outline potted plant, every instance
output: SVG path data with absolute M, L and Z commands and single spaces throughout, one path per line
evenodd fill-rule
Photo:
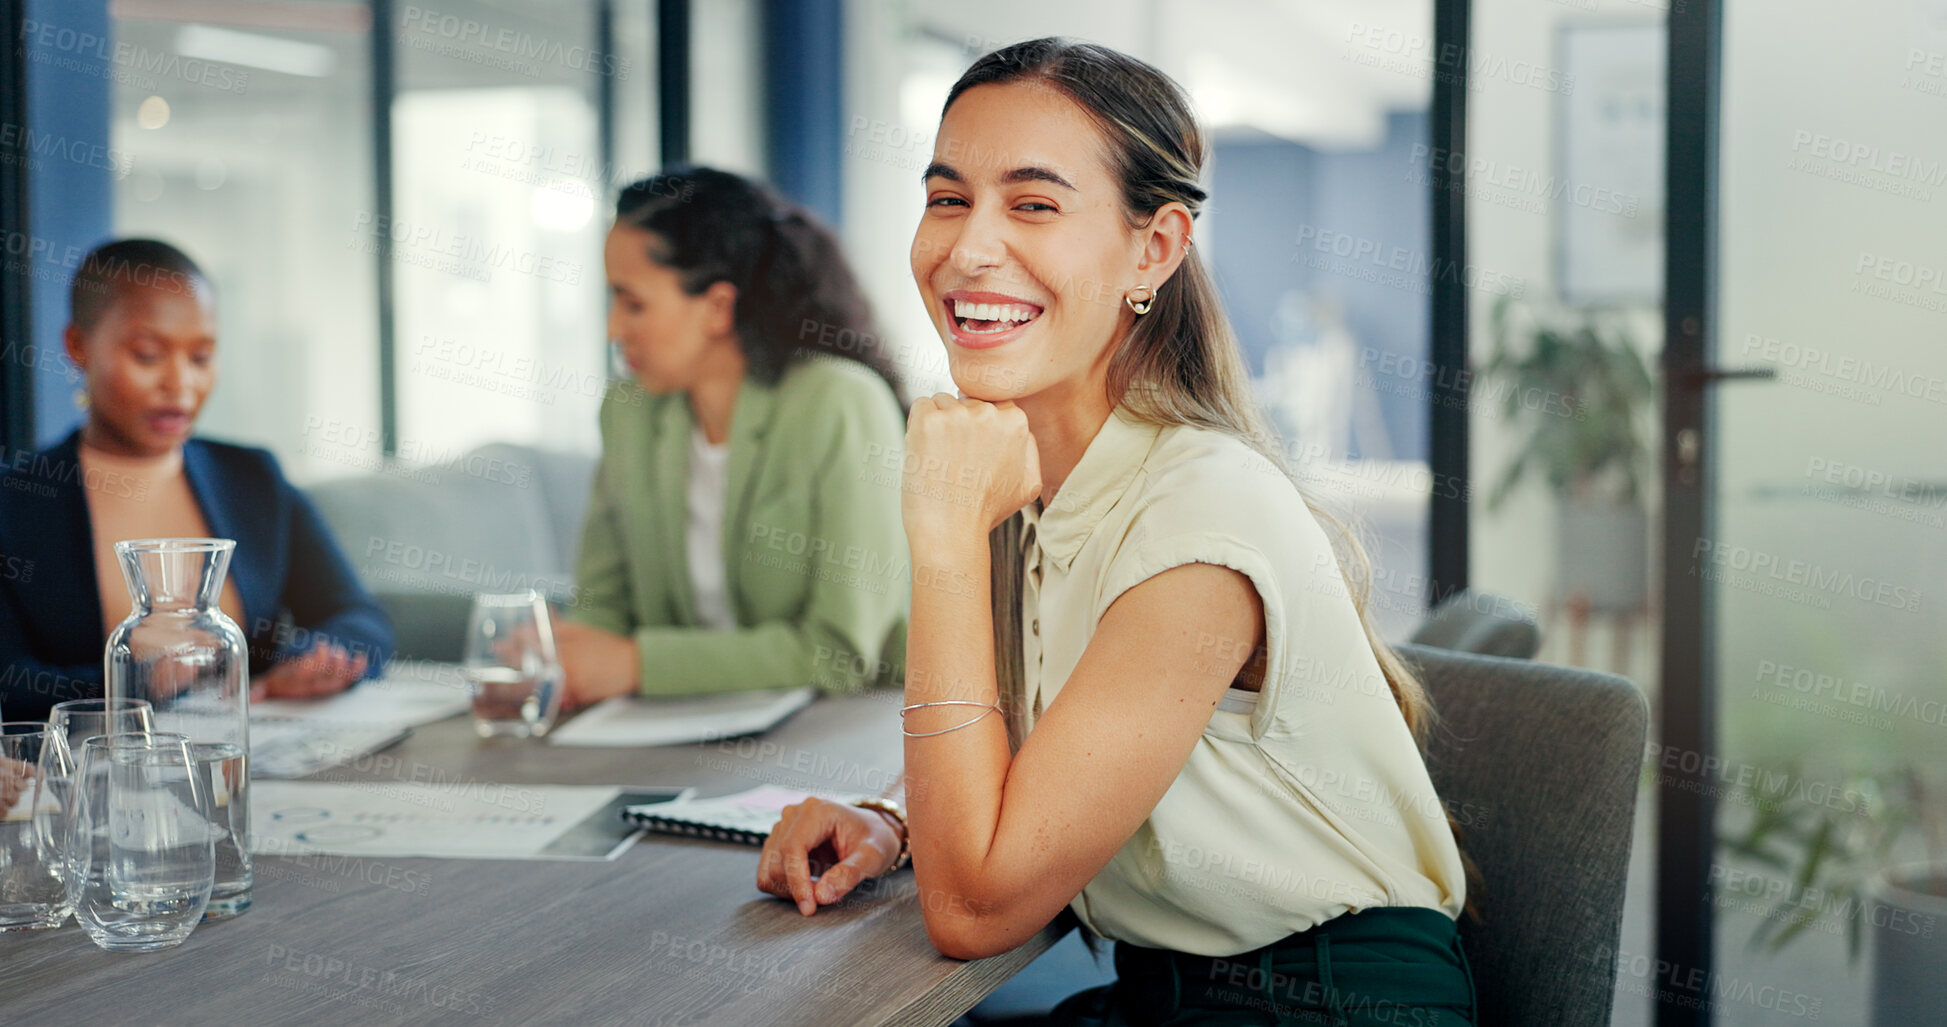
M 1515 455 L 1488 496 L 1488 509 L 1497 511 L 1517 485 L 1536 475 L 1556 497 L 1558 517 L 1557 599 L 1580 611 L 1632 612 L 1646 606 L 1648 583 L 1648 516 L 1643 499 L 1654 451 L 1643 421 L 1655 398 L 1655 383 L 1634 338 L 1633 322 L 1644 314 L 1631 308 L 1536 306 L 1504 296 L 1493 306 L 1490 324 L 1494 350 L 1482 369 L 1478 397 L 1494 403 L 1521 435 Z
M 1870 988 L 1873 1027 L 1932 1022 L 1947 1005 L 1947 978 L 1939 970 L 1947 964 L 1947 816 L 1943 816 L 1939 794 L 1916 766 L 1906 765 L 1871 773 L 1847 775 L 1838 788 L 1806 777 L 1796 765 L 1758 774 L 1740 790 L 1741 803 L 1752 811 L 1747 828 L 1718 839 L 1722 849 L 1778 875 L 1758 891 L 1779 896 L 1753 933 L 1752 945 L 1773 953 L 1822 922 L 1835 919 L 1844 926 L 1851 958 L 1857 962 L 1868 934 L 1873 940 Z M 1916 832 L 1920 836 L 1928 859 L 1918 863 L 1899 863 L 1897 849 Z

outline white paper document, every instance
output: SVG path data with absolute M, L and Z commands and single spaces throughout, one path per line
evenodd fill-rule
M 767 731 L 812 701 L 814 689 L 807 687 L 782 691 L 749 691 L 699 697 L 657 698 L 619 697 L 600 702 L 551 732 L 552 744 L 564 746 L 649 746 L 682 744 Z
M 268 699 L 251 703 L 252 719 L 339 723 L 383 723 L 401 726 L 415 726 L 435 721 L 467 710 L 470 700 L 469 688 L 458 664 L 393 661 L 382 678 L 362 682 L 335 695 L 319 699 Z
M 445 782 L 312 782 L 256 781 L 252 787 L 252 851 L 260 855 L 289 856 L 325 853 L 357 856 L 510 859 L 613 860 L 640 832 L 623 818 L 621 810 L 630 804 L 657 799 L 654 789 L 634 790 L 611 786 L 512 785 L 457 779 Z
M 467 711 L 470 696 L 458 665 L 394 661 L 382 678 L 363 682 L 334 696 L 309 700 L 271 699 L 251 703 L 251 774 L 253 778 L 292 778 L 305 776 L 380 749 L 407 736 L 411 728 Z

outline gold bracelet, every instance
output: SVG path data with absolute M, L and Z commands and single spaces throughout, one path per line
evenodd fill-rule
M 904 810 L 897 802 L 887 798 L 862 798 L 851 803 L 855 807 L 872 810 L 891 817 L 898 822 L 900 829 L 900 849 L 893 864 L 884 872 L 889 874 L 904 868 L 910 860 L 909 826 Z

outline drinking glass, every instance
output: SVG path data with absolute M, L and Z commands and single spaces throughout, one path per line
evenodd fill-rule
M 152 705 L 147 700 L 120 698 L 116 699 L 86 699 L 61 702 L 52 707 L 47 725 L 50 736 L 72 762 L 79 754 L 82 743 L 88 738 L 105 734 L 153 732 L 155 725 Z
M 45 791 L 41 800 L 41 815 L 33 822 L 40 850 L 56 856 L 50 861 L 58 876 L 64 874 L 64 861 L 59 859 L 66 817 L 71 813 L 71 790 L 82 745 L 89 738 L 108 734 L 133 733 L 150 734 L 155 728 L 151 703 L 140 699 L 85 699 L 61 702 L 52 707 L 47 726 L 47 741 L 41 748 L 38 772 Z
M 470 687 L 475 728 L 482 737 L 505 735 L 532 737 L 544 736 L 558 716 L 564 677 L 557 653 L 548 607 L 538 591 L 476 595 L 469 622 L 463 668 Z
M 58 871 L 59 849 L 44 845 L 42 826 L 50 820 L 48 806 L 55 798 L 45 790 L 45 778 L 41 771 L 43 751 L 49 744 L 48 724 L 36 722 L 0 722 L 0 933 L 58 927 L 69 914 L 65 886 Z
M 77 920 L 96 945 L 109 951 L 152 951 L 180 944 L 202 919 L 214 884 L 219 827 L 213 821 L 206 777 L 198 771 L 190 740 L 180 733 L 106 734 L 84 742 L 75 780 L 73 813 L 68 819 L 65 849 L 68 897 Z

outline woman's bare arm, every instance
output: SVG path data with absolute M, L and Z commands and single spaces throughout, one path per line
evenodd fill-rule
M 993 715 L 965 729 L 906 741 L 907 794 L 913 856 L 929 935 L 940 952 L 962 958 L 980 958 L 1018 946 L 1061 911 L 1147 818 L 1182 768 L 1226 688 L 1261 640 L 1262 604 L 1246 576 L 1225 567 L 1190 563 L 1155 576 L 1122 594 L 1105 613 L 1077 667 L 1017 754 L 1010 759 L 1003 722 Z M 983 539 L 948 552 L 935 548 L 933 569 L 973 576 L 980 584 L 971 596 L 915 586 L 909 669 L 908 703 L 960 699 L 991 703 L 995 695 L 991 612 L 985 596 L 988 556 Z M 937 730 L 964 721 L 978 709 L 951 706 L 914 711 L 907 719 L 911 731 Z M 1251 639 L 1251 644 L 1200 652 L 1200 638 Z

